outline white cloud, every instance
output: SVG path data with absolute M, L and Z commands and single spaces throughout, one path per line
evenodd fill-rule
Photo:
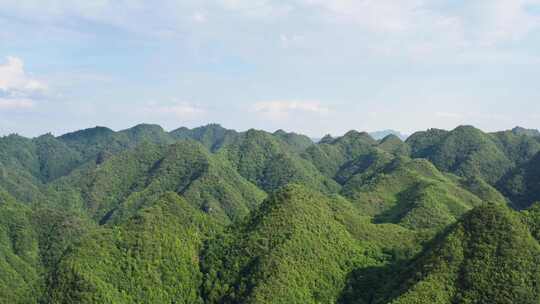
M 171 116 L 175 118 L 182 119 L 191 119 L 199 117 L 205 114 L 206 110 L 202 108 L 187 102 L 179 102 L 171 104 L 160 104 L 152 102 L 142 107 L 141 113 L 148 115 L 157 116 Z
M 540 5 L 540 1 L 536 0 L 484 0 L 478 2 L 475 8 L 477 13 L 476 16 L 481 26 L 480 31 L 482 41 L 486 44 L 495 44 L 500 42 L 518 40 L 523 38 L 532 31 L 540 27 L 540 17 L 528 11 L 528 6 Z
M 7 62 L 0 66 L 0 90 L 6 92 L 10 92 L 14 91 L 19 92 L 30 92 L 46 90 L 47 89 L 47 85 L 33 78 L 26 74 L 24 70 L 24 65 L 23 61 L 19 58 L 15 57 L 7 57 Z
M 462 113 L 448 112 L 436 112 L 435 115 L 436 117 L 446 119 L 461 119 L 465 117 L 466 115 Z
M 197 23 L 203 23 L 207 22 L 207 15 L 205 13 L 201 12 L 197 12 L 192 15 L 192 20 L 196 22 Z
M 332 17 L 338 20 L 349 22 L 353 22 L 374 32 L 401 32 L 412 28 L 418 20 L 419 17 L 426 17 L 424 9 L 424 1 L 416 0 L 401 0 L 397 1 L 393 0 L 336 0 L 332 1 L 318 0 L 302 0 L 305 4 L 320 7 L 330 13 Z
M 328 108 L 315 101 L 298 101 L 278 100 L 273 101 L 256 102 L 253 106 L 252 111 L 260 114 L 267 118 L 275 120 L 288 119 L 291 115 L 301 113 L 308 113 L 320 115 L 324 115 L 330 112 Z
M 0 64 L 0 110 L 26 110 L 34 108 L 35 104 L 35 99 L 39 98 L 40 94 L 47 90 L 47 85 L 44 83 L 32 77 L 25 72 L 23 62 L 20 58 L 14 57 L 7 57 L 7 60 L 5 64 Z
M 24 110 L 33 108 L 35 105 L 34 101 L 27 99 L 14 99 L 0 98 L 0 110 Z

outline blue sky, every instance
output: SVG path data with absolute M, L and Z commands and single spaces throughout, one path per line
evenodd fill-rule
M 120 129 L 144 122 L 161 124 L 166 130 L 182 126 L 192 127 L 214 122 L 240 130 L 255 128 L 270 130 L 281 128 L 316 136 L 331 133 L 337 135 L 351 129 L 370 131 L 391 128 L 408 133 L 432 127 L 449 129 L 461 124 L 471 124 L 487 131 L 507 129 L 517 125 L 540 129 L 540 0 L 280 0 L 185 0 L 181 1 L 117 0 L 3 0 L 0 9 L 0 134 L 17 133 L 31 137 L 48 132 L 56 134 L 97 125 Z

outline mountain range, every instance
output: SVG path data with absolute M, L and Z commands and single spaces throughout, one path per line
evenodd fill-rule
M 270 132 L 252 129 L 240 132 L 212 124 L 192 129 L 182 127 L 169 132 L 157 125 L 143 124 L 118 132 L 101 126 L 57 136 L 46 134 L 32 139 L 13 134 L 0 139 L 0 303 L 364 303 L 538 303 L 540 292 L 540 131 L 518 127 L 511 130 L 487 133 L 472 126 L 460 126 L 452 130 L 431 129 L 404 136 L 392 130 L 370 133 L 352 130 L 340 137 L 325 136 L 316 142 L 304 135 L 281 130 Z

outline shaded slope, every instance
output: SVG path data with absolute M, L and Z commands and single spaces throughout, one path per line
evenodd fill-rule
M 497 186 L 505 196 L 507 196 L 512 202 L 514 207 L 521 209 L 526 208 L 536 201 L 540 201 L 540 153 L 537 153 L 533 158 L 516 168 L 510 172 L 500 180 Z
M 502 131 L 489 134 L 493 137 L 500 148 L 515 165 L 520 165 L 528 161 L 540 151 L 540 137 L 537 137 L 530 135 L 525 131 L 515 131 L 516 129 L 509 131 Z

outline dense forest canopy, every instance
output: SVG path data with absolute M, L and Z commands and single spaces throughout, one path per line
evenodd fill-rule
M 169 132 L 156 125 L 143 124 L 118 132 L 101 126 L 57 136 L 46 134 L 32 139 L 14 134 L 0 138 L 0 303 L 362 303 L 537 303 L 540 298 L 540 146 L 540 131 L 518 127 L 489 134 L 471 126 L 460 126 L 453 130 L 428 129 L 405 137 L 391 130 L 370 134 L 353 130 L 341 136 L 326 136 L 315 142 L 305 135 L 278 130 L 272 133 L 259 130 L 235 131 L 213 124 L 192 129 L 182 127 Z

